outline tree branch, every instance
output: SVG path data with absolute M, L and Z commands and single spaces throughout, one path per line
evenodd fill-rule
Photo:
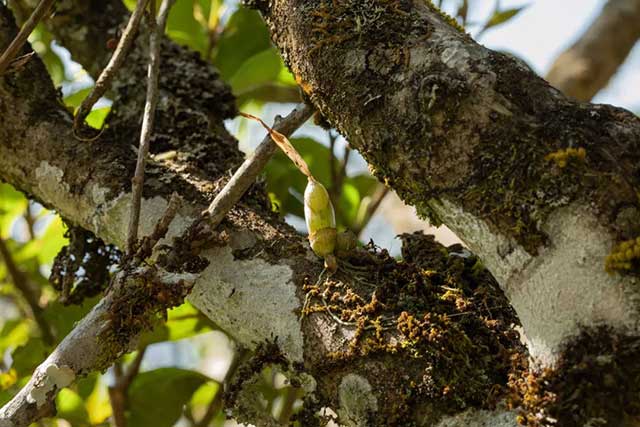
M 5 50 L 0 57 L 0 77 L 4 74 L 11 63 L 18 53 L 23 47 L 29 36 L 36 26 L 44 17 L 51 7 L 55 0 L 41 0 L 36 8 L 22 27 L 19 32 L 9 46 Z
M 606 86 L 611 78 L 626 59 L 629 53 L 640 37 L 640 0 L 609 0 L 605 5 L 601 13 L 582 36 L 568 49 L 557 58 L 547 76 L 547 80 L 554 86 L 570 97 L 580 101 L 589 101 L 602 89 Z
M 0 237 L 0 255 L 6 266 L 10 277 L 16 289 L 20 292 L 30 308 L 31 313 L 42 334 L 44 342 L 50 345 L 54 343 L 54 337 L 50 327 L 43 315 L 43 312 L 33 288 L 25 274 L 21 271 L 15 263 L 7 246 L 4 240 Z
M 268 134 L 250 157 L 245 160 L 222 190 L 218 193 L 205 212 L 212 227 L 217 227 L 228 212 L 256 180 L 268 162 L 278 149 L 276 145 Z M 313 107 L 303 104 L 295 108 L 285 119 L 276 118 L 274 129 L 286 136 L 290 135 L 310 118 L 314 111 Z
M 76 114 L 74 121 L 74 127 L 79 130 L 81 124 L 83 124 L 86 117 L 90 112 L 93 106 L 104 94 L 110 87 L 112 81 L 117 72 L 120 68 L 131 49 L 141 20 L 145 10 L 148 0 L 138 0 L 135 8 L 124 30 L 116 48 L 107 65 L 102 71 L 89 95 L 82 102 Z
M 149 62 L 147 76 L 147 90 L 144 110 L 135 172 L 132 181 L 132 206 L 129 226 L 128 230 L 127 251 L 133 253 L 137 240 L 140 210 L 144 180 L 146 158 L 149 151 L 149 145 L 152 133 L 158 98 L 158 78 L 160 67 L 160 43 L 164 34 L 167 17 L 173 1 L 162 0 L 157 20 L 150 30 Z M 140 2 L 139 5 L 147 2 Z

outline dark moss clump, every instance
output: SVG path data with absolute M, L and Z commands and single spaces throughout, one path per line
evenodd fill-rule
M 109 283 L 111 268 L 120 262 L 121 252 L 113 245 L 106 244 L 91 232 L 79 227 L 70 226 L 65 233 L 65 237 L 69 238 L 69 245 L 62 248 L 55 258 L 49 280 L 54 289 L 60 292 L 59 300 L 63 305 L 74 304 L 81 304 L 85 298 L 89 298 L 99 294 Z
M 416 233 L 402 235 L 404 261 L 398 261 L 372 244 L 341 261 L 336 274 L 306 285 L 307 301 L 303 310 L 305 315 L 318 312 L 327 314 L 341 327 L 354 329 L 353 337 L 345 350 L 331 354 L 327 370 L 346 365 L 350 369 L 366 360 L 388 364 L 395 360 L 406 360 L 402 375 L 391 380 L 399 383 L 380 385 L 380 389 L 391 389 L 396 397 L 388 401 L 385 416 L 395 422 L 408 422 L 411 407 L 420 402 L 446 408 L 452 412 L 468 407 L 491 407 L 505 391 L 512 356 L 525 352 L 512 325 L 518 324 L 517 317 L 493 278 L 476 257 L 459 245 L 446 248 L 436 242 L 433 237 Z M 369 378 L 375 387 L 380 378 Z
M 181 281 L 172 285 L 164 283 L 157 277 L 158 269 L 152 266 L 141 268 L 127 268 L 114 276 L 109 291 L 112 296 L 106 296 L 106 317 L 107 322 L 99 338 L 106 350 L 104 355 L 106 367 L 113 362 L 112 355 L 124 352 L 133 338 L 139 335 L 142 331 L 151 329 L 157 321 L 162 320 L 166 321 L 166 314 L 168 309 L 181 305 L 191 290 L 191 285 Z
M 603 426 L 615 427 L 636 425 L 640 412 L 640 337 L 625 335 L 606 327 L 585 329 L 582 334 L 566 346 L 559 361 L 553 369 L 548 368 L 541 371 L 527 366 L 526 360 L 521 359 L 511 376 L 509 384 L 512 391 L 510 399 L 511 406 L 521 408 L 519 419 L 520 424 L 533 427 L 560 426 L 564 427 Z

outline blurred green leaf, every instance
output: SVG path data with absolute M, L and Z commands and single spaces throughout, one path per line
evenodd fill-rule
M 11 227 L 17 216 L 23 214 L 27 207 L 28 202 L 25 196 L 16 190 L 9 184 L 0 183 L 0 238 L 7 238 L 9 235 Z
M 65 105 L 75 108 L 78 108 L 82 102 L 89 94 L 93 88 L 92 86 L 79 90 L 65 97 L 64 100 Z
M 139 427 L 171 427 L 180 418 L 183 405 L 189 402 L 194 392 L 204 383 L 210 379 L 198 372 L 174 368 L 162 368 L 138 374 L 134 380 L 129 390 L 130 411 L 128 415 L 128 425 Z
M 482 31 L 495 27 L 499 25 L 503 24 L 515 16 L 527 7 L 526 5 L 521 7 L 513 8 L 502 10 L 496 10 L 489 20 L 485 25 Z
M 103 124 L 105 119 L 110 111 L 111 107 L 98 108 L 91 111 L 86 119 L 86 123 L 92 127 L 96 129 L 100 129 Z
M 88 412 L 91 425 L 96 425 L 105 422 L 106 419 L 112 415 L 112 410 L 109 398 L 107 387 L 100 381 L 100 377 L 98 377 L 97 382 L 91 393 L 86 400 L 86 408 Z
M 18 347 L 25 344 L 28 341 L 30 332 L 30 324 L 28 320 L 24 319 L 14 319 L 6 321 L 0 330 L 0 354 L 4 354 L 7 349 Z
M 144 334 L 141 338 L 141 342 L 147 345 L 157 342 L 166 341 L 172 341 L 187 338 L 194 335 L 211 331 L 216 327 L 207 317 L 203 315 L 193 306 L 190 303 L 186 302 L 181 305 L 168 311 L 168 315 L 167 322 L 157 326 L 151 331 Z
M 221 35 L 216 48 L 213 62 L 220 71 L 221 77 L 228 82 L 245 61 L 254 55 L 270 47 L 270 40 L 268 31 L 261 18 L 258 12 L 241 7 L 236 10 L 236 12 L 230 18 Z
M 51 44 L 53 40 L 52 34 L 48 32 L 42 24 L 38 24 L 38 25 L 28 38 L 34 50 L 45 65 L 55 86 L 59 86 L 66 80 L 65 75 L 65 69 L 61 59 L 51 48 Z
M 186 45 L 192 49 L 197 51 L 204 55 L 207 49 L 208 43 L 207 30 L 196 18 L 194 14 L 194 0 L 177 0 L 170 11 L 167 22 L 167 34 L 177 43 Z
M 47 356 L 50 350 L 50 348 L 45 344 L 41 338 L 32 338 L 24 345 L 17 348 L 12 354 L 13 363 L 11 368 L 15 369 L 20 377 L 24 376 L 31 375 L 34 370 Z
M 211 401 L 219 391 L 220 387 L 218 383 L 214 381 L 209 381 L 197 389 L 194 393 L 190 401 L 190 405 L 204 406 L 210 403 Z
M 64 237 L 65 227 L 60 217 L 56 214 L 51 220 L 43 234 L 38 238 L 30 240 L 17 251 L 15 257 L 16 262 L 23 263 L 27 260 L 35 257 L 41 265 L 51 265 L 56 255 L 58 254 L 62 247 L 68 244 L 68 239 Z
M 340 204 L 339 211 L 343 221 L 343 225 L 348 228 L 350 226 L 355 223 L 356 220 L 361 199 L 360 193 L 355 186 L 347 182 L 345 182 L 342 187 L 341 195 L 339 203 Z
M 77 427 L 90 426 L 89 416 L 83 400 L 77 393 L 67 388 L 62 388 L 56 398 L 57 417 L 67 420 L 72 426 Z
M 53 329 L 55 334 L 59 339 L 67 335 L 72 330 L 75 325 L 75 323 L 82 319 L 101 298 L 101 296 L 97 296 L 93 298 L 84 300 L 82 304 L 65 306 L 56 301 L 50 303 L 43 312 L 45 319 Z
M 244 62 L 229 81 L 234 93 L 238 93 L 259 85 L 274 81 L 279 75 L 283 65 L 279 53 L 273 48 L 269 48 L 250 57 Z

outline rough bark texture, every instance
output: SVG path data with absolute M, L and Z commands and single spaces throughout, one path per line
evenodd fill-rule
M 640 120 L 631 113 L 611 106 L 575 104 L 510 57 L 483 48 L 448 23 L 427 1 L 378 0 L 367 6 L 347 0 L 334 1 L 280 0 L 261 4 L 276 43 L 308 96 L 333 125 L 362 153 L 376 175 L 433 222 L 445 222 L 481 257 L 497 278 L 519 314 L 535 355 L 543 357 L 553 353 L 567 335 L 576 334 L 581 323 L 605 322 L 635 331 L 637 318 L 635 277 L 613 278 L 604 273 L 604 259 L 615 241 L 632 238 L 640 233 L 637 189 L 640 182 Z M 586 149 L 586 159 L 570 158 L 567 165 L 551 160 L 572 147 Z
M 606 323 L 623 337 L 636 333 L 635 275 L 607 276 L 602 265 L 614 241 L 640 234 L 637 201 L 640 122 L 629 113 L 612 107 L 574 104 L 511 59 L 486 50 L 445 23 L 436 11 L 422 2 L 377 0 L 365 6 L 358 2 L 278 1 L 261 3 L 276 41 L 309 97 L 366 157 L 378 175 L 426 215 L 441 218 L 456 230 L 492 270 L 521 317 L 532 348 L 537 356 L 560 361 L 566 341 L 580 333 L 580 326 Z M 508 381 L 517 397 L 536 395 L 521 383 L 522 364 L 509 374 L 511 359 L 524 354 L 510 325 L 518 322 L 496 284 L 479 261 L 459 247 L 441 248 L 422 235 L 404 236 L 403 262 L 397 262 L 376 247 L 351 253 L 336 276 L 319 275 L 322 263 L 295 232 L 277 219 L 258 185 L 242 200 L 197 257 L 164 260 L 164 264 L 200 272 L 189 300 L 248 347 L 274 337 L 290 364 L 292 374 L 308 392 L 307 411 L 300 415 L 303 425 L 317 425 L 313 410 L 323 406 L 335 407 L 344 425 L 516 425 L 513 412 L 490 409 L 505 396 Z M 0 80 L 0 176 L 70 220 L 121 246 L 126 238 L 134 155 L 129 147 L 136 140 L 143 95 L 144 49 L 138 48 L 113 88 L 114 107 L 106 133 L 92 144 L 75 140 L 71 132 L 71 117 L 61 105 L 41 63 L 35 58 L 22 71 Z M 172 153 L 149 163 L 139 234 L 147 234 L 160 215 L 171 191 L 178 191 L 188 201 L 168 232 L 175 237 L 197 216 L 243 158 L 221 122 L 235 111 L 228 91 L 211 67 L 169 42 L 163 51 L 157 131 L 151 145 L 153 154 Z M 621 406 L 599 407 L 579 419 L 589 423 L 593 413 L 617 421 Z M 554 388 L 560 398 L 544 406 L 529 405 L 529 413 L 560 407 L 573 397 Z M 567 147 L 585 147 L 586 159 L 568 156 Z M 615 357 L 616 345 L 593 355 L 593 359 Z M 546 158 L 550 153 L 566 154 L 567 166 Z M 6 9 L 0 7 L 3 29 L 12 27 Z M 173 240 L 173 247 L 193 249 L 189 240 Z M 10 35 L 0 33 L 0 46 L 6 45 Z M 255 414 L 248 410 L 240 415 L 250 421 Z M 571 360 L 563 373 L 579 362 Z
M 554 86 L 570 97 L 581 101 L 589 101 L 606 85 L 616 72 L 640 37 L 640 0 L 609 0 L 598 17 L 581 37 L 567 50 L 557 58 L 547 76 L 547 80 Z

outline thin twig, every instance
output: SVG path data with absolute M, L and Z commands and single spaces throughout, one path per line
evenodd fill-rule
M 128 253 L 133 253 L 137 239 L 144 175 L 144 171 L 146 159 L 149 149 L 149 143 L 153 129 L 154 119 L 158 96 L 158 80 L 160 60 L 160 46 L 164 31 L 169 10 L 174 0 L 163 0 L 158 16 L 155 29 L 151 31 L 150 38 L 150 58 L 147 76 L 147 91 L 137 160 L 135 174 L 132 182 L 133 186 L 132 193 L 132 206 L 128 232 L 127 249 Z
M 19 32 L 7 48 L 0 57 L 0 76 L 3 75 L 20 50 L 22 49 L 30 34 L 47 13 L 55 0 L 41 0 L 36 8 L 22 27 Z
M 115 75 L 123 63 L 132 46 L 141 19 L 144 13 L 148 0 L 138 0 L 135 8 L 124 30 L 116 48 L 108 63 L 99 76 L 91 92 L 83 101 L 78 110 L 74 120 L 74 130 L 77 132 L 94 105 L 104 94 L 108 90 Z
M 44 317 L 42 308 L 39 304 L 37 296 L 33 290 L 26 275 L 18 268 L 10 252 L 3 239 L 0 238 L 0 256 L 4 261 L 5 265 L 14 285 L 22 295 L 29 306 L 32 314 L 42 334 L 43 340 L 48 344 L 54 344 L 54 336 L 48 323 Z
M 374 194 L 371 202 L 368 206 L 363 218 L 362 221 L 354 226 L 352 231 L 358 236 L 359 236 L 370 221 L 379 207 L 382 201 L 388 193 L 389 188 L 385 186 L 380 189 Z
M 142 261 L 150 256 L 154 247 L 166 234 L 170 225 L 174 218 L 181 204 L 182 200 L 176 193 L 172 193 L 166 209 L 163 215 L 156 224 L 151 234 L 143 238 L 135 253 L 131 254 L 135 259 L 134 264 L 140 264 Z
M 112 408 L 114 423 L 116 427 L 126 427 L 126 419 L 125 412 L 128 406 L 128 390 L 135 377 L 139 372 L 141 364 L 145 354 L 146 346 L 142 346 L 138 351 L 134 359 L 128 367 L 125 374 L 122 366 L 122 362 L 118 361 L 114 363 L 114 373 L 115 381 L 113 386 L 109 387 L 109 395 Z
M 243 195 L 255 181 L 277 149 L 277 145 L 272 140 L 268 134 L 251 156 L 245 160 L 222 190 L 218 193 L 205 212 L 208 216 L 210 225 L 214 228 L 217 227 L 232 207 L 240 200 Z M 273 129 L 286 136 L 290 135 L 310 118 L 313 113 L 314 108 L 306 104 L 297 107 L 285 118 L 275 122 Z

